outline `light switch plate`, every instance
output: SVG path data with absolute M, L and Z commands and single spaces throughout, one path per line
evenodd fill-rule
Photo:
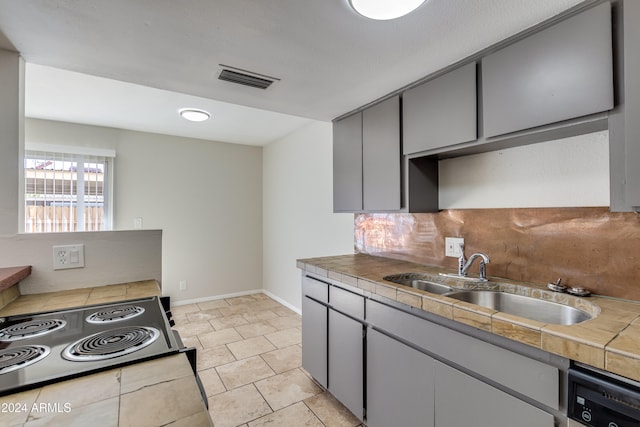
M 452 257 L 459 258 L 463 253 L 460 246 L 464 247 L 464 238 L 445 237 L 445 255 L 448 257 Z
M 61 245 L 53 246 L 53 269 L 55 270 L 77 268 L 85 267 L 84 260 L 84 244 L 75 244 L 73 245 Z

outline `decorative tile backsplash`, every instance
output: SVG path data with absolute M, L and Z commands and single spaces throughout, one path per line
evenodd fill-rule
M 488 275 L 528 282 L 544 284 L 560 279 L 570 287 L 585 287 L 597 294 L 640 301 L 640 215 L 635 213 L 612 213 L 606 208 L 534 208 L 528 209 L 492 209 L 446 210 L 432 214 L 355 214 L 355 246 L 356 252 L 457 269 L 457 258 L 445 257 L 445 237 L 464 237 L 466 257 L 475 252 L 483 252 L 490 257 L 491 263 L 486 266 Z M 478 274 L 478 265 L 473 265 L 468 273 L 472 276 Z

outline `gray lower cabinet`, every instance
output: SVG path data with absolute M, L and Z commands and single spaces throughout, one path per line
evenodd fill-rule
M 302 365 L 304 369 L 324 387 L 327 388 L 328 382 L 328 364 L 327 360 L 328 354 L 327 340 L 328 310 L 327 306 L 321 304 L 313 300 L 307 296 L 303 296 L 302 305 Z
M 367 427 L 387 427 L 392 426 L 415 427 L 434 427 L 434 359 L 382 333 L 370 328 L 367 332 Z
M 329 309 L 328 362 L 329 369 L 328 380 L 328 391 L 362 421 L 364 415 L 364 355 L 363 324 L 351 318 L 332 309 Z
M 555 425 L 554 417 L 550 414 L 520 400 L 491 386 L 438 361 L 434 361 L 435 365 L 435 427 L 458 427 L 463 426 L 486 427 L 551 427 Z
M 611 12 L 611 3 L 605 2 L 543 30 L 482 58 L 482 112 L 485 137 L 492 137 L 613 109 L 613 66 Z
M 472 62 L 448 73 L 408 90 L 403 93 L 403 153 L 406 155 L 476 140 L 477 134 L 476 63 Z

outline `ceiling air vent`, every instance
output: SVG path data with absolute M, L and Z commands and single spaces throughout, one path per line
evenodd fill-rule
M 222 80 L 243 85 L 261 89 L 266 89 L 273 83 L 279 79 L 230 67 L 221 65 L 223 67 L 218 78 Z

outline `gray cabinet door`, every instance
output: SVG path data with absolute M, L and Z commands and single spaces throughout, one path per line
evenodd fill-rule
M 405 155 L 475 140 L 477 135 L 476 63 L 473 62 L 407 91 L 403 93 L 403 151 Z
M 331 309 L 329 309 L 329 356 L 328 363 L 329 367 L 328 390 L 346 407 L 362 421 L 364 413 L 364 372 L 363 364 L 364 360 L 363 343 L 363 324 Z
M 553 427 L 555 423 L 553 415 L 543 411 L 493 387 L 444 364 L 434 360 L 435 370 L 435 427 L 458 427 L 463 426 L 486 427 Z
M 491 137 L 608 110 L 613 107 L 611 5 L 606 2 L 510 45 L 482 59 L 482 96 L 484 136 Z
M 640 119 L 640 76 L 640 29 L 637 24 L 640 20 L 640 1 L 625 1 L 623 6 L 624 12 L 623 27 L 624 33 L 624 128 L 623 137 L 626 141 L 625 148 L 624 180 L 626 184 L 626 198 L 627 204 L 640 212 Z M 612 168 L 623 169 L 618 165 L 612 164 Z
M 303 295 L 302 304 L 302 367 L 325 388 L 328 386 L 328 354 L 327 347 L 328 339 L 327 335 L 328 319 L 328 308 L 325 306 Z
M 422 353 L 373 329 L 369 329 L 367 335 L 367 427 L 387 427 L 392 426 L 415 427 L 434 427 L 434 388 L 433 359 Z
M 365 211 L 392 211 L 401 209 L 401 164 L 400 141 L 400 98 L 396 96 L 362 111 L 363 163 L 363 206 Z
M 356 212 L 363 210 L 362 187 L 362 113 L 357 113 L 333 123 L 333 204 L 334 212 Z

